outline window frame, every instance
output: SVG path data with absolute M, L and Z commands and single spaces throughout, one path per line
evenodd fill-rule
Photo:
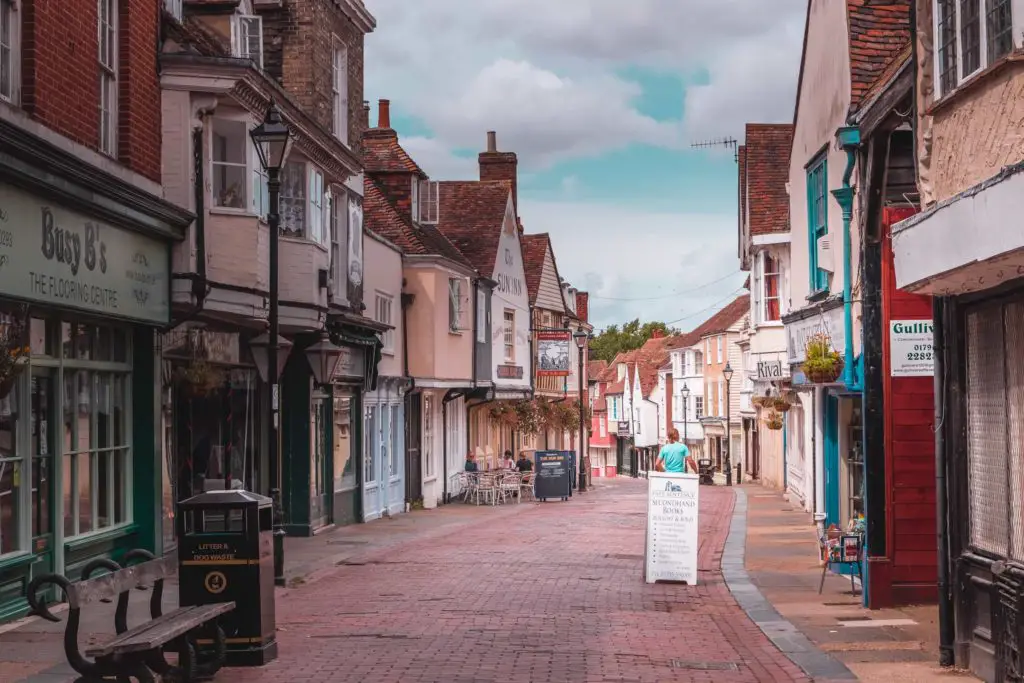
M 168 13 L 180 22 L 183 20 L 183 0 L 163 0 L 164 7 Z
M 424 393 L 422 407 L 422 426 L 421 455 L 424 465 L 424 469 L 423 476 L 426 481 L 435 478 L 435 472 L 433 452 L 434 425 L 433 424 L 433 397 L 425 392 Z
M 346 145 L 349 141 L 349 117 L 348 76 L 348 48 L 341 39 L 335 36 L 333 40 L 332 67 L 332 124 L 334 136 Z
M 717 352 L 716 356 L 718 365 L 723 363 L 723 335 L 718 335 L 716 338 L 716 342 Z
M 723 378 L 719 378 L 717 389 L 717 403 L 718 417 L 725 417 L 725 402 L 726 400 L 725 393 L 726 395 L 725 382 Z
M 375 290 L 375 302 L 374 315 L 377 322 L 391 326 L 391 329 L 385 331 L 379 334 L 382 344 L 382 353 L 389 355 L 395 355 L 395 340 L 393 320 L 393 307 L 395 298 L 393 295 L 381 290 Z
M 975 77 L 1013 52 L 1018 46 L 1014 37 L 1020 28 L 1019 19 L 1014 14 L 1014 0 L 970 0 L 967 5 L 974 9 L 977 24 L 976 35 L 977 65 L 970 65 L 964 60 L 965 47 L 964 0 L 933 0 L 933 64 L 935 79 L 936 100 L 940 100 L 956 91 Z M 994 32 L 993 19 L 1005 13 L 1007 21 L 1003 27 Z M 1000 41 L 1009 40 L 1000 46 Z
M 119 85 L 119 0 L 97 0 L 97 64 L 99 87 L 98 113 L 99 117 L 99 133 L 98 148 L 101 153 L 116 159 L 118 153 Z M 105 33 L 110 54 L 104 54 L 104 37 Z M 105 107 L 104 96 L 110 96 L 109 108 Z M 104 23 L 104 8 L 107 13 L 107 21 Z M 109 64 L 104 60 L 109 59 Z
M 477 309 L 476 322 L 476 342 L 482 344 L 486 344 L 487 340 L 487 306 L 486 293 L 482 287 L 478 287 L 476 293 L 476 305 Z
M 759 323 L 780 324 L 783 313 L 782 304 L 783 300 L 781 291 L 782 283 L 782 273 L 781 260 L 777 258 L 767 251 L 762 251 L 758 255 L 760 275 L 761 299 L 759 315 Z M 776 284 L 776 296 L 770 296 L 769 282 L 773 277 Z M 772 301 L 777 302 L 777 315 L 772 316 L 770 305 Z M 774 264 L 774 271 L 769 272 L 769 264 Z
M 516 345 L 515 341 L 516 331 L 516 320 L 515 309 L 509 308 L 503 309 L 503 357 L 506 363 L 514 363 L 516 359 Z
M 449 277 L 448 282 L 449 316 L 449 333 L 458 335 L 462 334 L 463 328 L 462 322 L 463 318 L 463 298 L 462 294 L 463 282 L 462 278 L 458 277 Z
M 255 197 L 254 186 L 257 178 L 265 178 L 265 174 L 255 172 L 255 166 L 259 166 L 256 156 L 255 146 L 248 134 L 251 120 L 248 114 L 228 112 L 223 112 L 210 118 L 207 139 L 207 165 L 210 175 L 210 209 L 217 212 L 239 213 L 258 216 L 255 206 Z M 245 149 L 244 162 L 218 161 L 214 158 L 217 153 L 215 127 L 218 121 L 239 126 L 244 130 Z M 244 193 L 241 206 L 223 206 L 218 203 L 219 199 L 216 189 L 216 175 L 219 167 L 243 168 L 245 181 L 242 185 Z
M 809 253 L 808 258 L 809 291 L 811 295 L 829 291 L 828 272 L 819 267 L 818 256 L 818 244 L 820 239 L 829 234 L 828 223 L 828 179 L 827 152 L 822 152 L 811 161 L 806 170 L 807 222 Z
M 418 223 L 420 215 L 420 209 L 419 186 L 420 179 L 413 175 L 410 185 L 410 208 L 412 221 Z
M 15 105 L 20 101 L 21 62 L 20 58 L 21 44 L 20 0 L 0 0 L 0 72 L 6 70 L 9 81 L 10 93 L 5 93 L 0 89 L 0 100 Z M 3 57 L 3 23 L 6 17 L 8 34 L 8 43 L 6 47 L 8 54 L 7 61 Z
M 236 57 L 253 61 L 257 68 L 262 71 L 264 66 L 264 42 L 262 16 L 251 13 L 239 12 L 231 17 L 231 42 L 232 54 Z M 250 45 L 247 40 L 243 51 L 243 25 L 248 26 L 249 22 L 255 23 L 259 27 L 258 38 L 258 54 L 254 56 L 249 49 Z M 244 37 L 249 38 L 251 34 L 245 32 Z
M 418 194 L 416 213 L 418 222 L 425 225 L 436 225 L 439 221 L 439 182 L 428 179 L 418 179 L 417 196 Z
M 694 403 L 693 411 L 694 419 L 698 420 L 704 416 L 704 396 L 700 395 L 696 395 L 693 397 Z
M 332 281 L 330 291 L 332 298 L 339 303 L 348 301 L 348 279 L 347 275 L 348 257 L 349 212 L 347 191 L 343 186 L 330 185 L 332 195 L 329 210 L 330 233 L 329 248 Z M 343 230 L 339 227 L 343 221 L 344 226 Z

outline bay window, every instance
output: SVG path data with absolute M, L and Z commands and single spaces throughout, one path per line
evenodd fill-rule
M 781 320 L 780 273 L 779 261 L 767 252 L 761 252 L 761 262 L 763 293 L 763 310 L 759 311 L 764 322 L 777 322 Z
M 377 292 L 375 300 L 375 320 L 380 323 L 387 325 L 393 325 L 392 318 L 393 297 L 383 292 Z M 394 354 L 394 329 L 390 329 L 380 334 L 382 345 L 382 352 L 388 354 Z
M 344 189 L 339 187 L 333 187 L 330 205 L 330 248 L 332 283 L 332 294 L 335 299 L 342 301 L 347 299 L 347 256 L 348 222 L 349 217 L 347 195 Z
M 1010 53 L 1014 47 L 1013 31 L 1012 0 L 934 0 L 934 8 L 936 35 L 934 42 L 936 46 L 935 65 L 940 97 L 949 93 L 976 74 Z
M 320 244 L 325 244 L 327 229 L 326 221 L 329 220 L 329 211 L 325 213 L 324 208 L 326 201 L 323 175 L 317 169 L 310 167 L 309 172 L 309 239 Z
M 449 278 L 448 294 L 449 304 L 449 332 L 458 334 L 462 328 L 462 280 L 458 278 Z
M 337 215 L 333 212 L 331 190 L 322 173 L 319 169 L 302 161 L 290 161 L 285 164 L 281 174 L 280 213 L 280 229 L 283 236 L 308 239 L 326 247 L 333 239 L 331 234 L 332 224 L 337 222 Z
M 243 210 L 249 207 L 247 191 L 250 175 L 251 160 L 250 149 L 252 144 L 248 132 L 248 123 L 242 119 L 213 118 L 211 133 L 213 205 L 217 207 Z

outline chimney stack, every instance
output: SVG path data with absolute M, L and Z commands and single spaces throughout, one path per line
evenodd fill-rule
M 362 127 L 364 131 L 370 129 L 370 113 L 371 109 L 369 101 L 364 100 L 363 104 Z
M 516 154 L 512 152 L 497 152 L 496 131 L 488 131 L 487 136 L 487 146 L 486 151 L 479 154 L 478 158 L 480 181 L 487 181 L 503 180 L 511 182 L 513 205 L 518 220 L 517 171 L 518 163 Z
M 390 114 L 390 101 L 387 99 L 379 99 L 379 107 L 377 128 L 382 129 L 391 129 Z

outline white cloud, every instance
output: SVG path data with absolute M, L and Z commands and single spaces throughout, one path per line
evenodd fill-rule
M 683 330 L 694 327 L 713 312 L 704 309 L 727 297 L 742 285 L 745 275 L 737 271 L 735 218 L 728 215 L 646 212 L 629 207 L 604 204 L 523 200 L 519 208 L 527 233 L 548 232 L 551 236 L 560 275 L 571 283 L 590 292 L 591 320 L 598 326 L 623 322 L 638 316 L 645 320 L 681 320 L 678 324 Z
M 477 159 L 459 156 L 452 153 L 451 149 L 443 144 L 436 138 L 429 138 L 418 136 L 402 136 L 401 145 L 425 172 L 433 179 L 446 180 L 475 180 L 479 178 Z

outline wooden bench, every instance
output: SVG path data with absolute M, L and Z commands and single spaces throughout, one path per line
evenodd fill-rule
M 161 606 L 164 581 L 175 574 L 177 562 L 173 557 L 157 558 L 145 550 L 133 550 L 123 557 L 124 566 L 108 559 L 98 559 L 85 566 L 80 582 L 73 582 L 58 574 L 41 575 L 30 582 L 26 592 L 32 613 L 53 622 L 61 620 L 49 611 L 45 598 L 40 599 L 38 591 L 45 586 L 60 587 L 70 608 L 63 643 L 69 665 L 82 676 L 76 683 L 122 682 L 133 679 L 141 683 L 155 683 L 157 674 L 162 680 L 193 681 L 199 677 L 212 678 L 224 663 L 225 634 L 217 624 L 218 617 L 234 609 L 234 602 L 178 608 L 164 615 Z M 115 597 L 118 601 L 114 619 L 116 636 L 107 642 L 89 647 L 84 654 L 80 651 L 78 641 L 82 607 L 99 602 L 112 602 Z M 133 589 L 146 590 L 151 587 L 150 620 L 133 628 L 128 628 L 128 611 L 129 595 Z M 197 655 L 195 641 L 200 635 L 213 642 L 213 652 L 202 661 Z M 164 657 L 164 652 L 178 652 L 177 665 L 171 665 Z M 109 572 L 94 578 L 90 577 L 101 569 Z

